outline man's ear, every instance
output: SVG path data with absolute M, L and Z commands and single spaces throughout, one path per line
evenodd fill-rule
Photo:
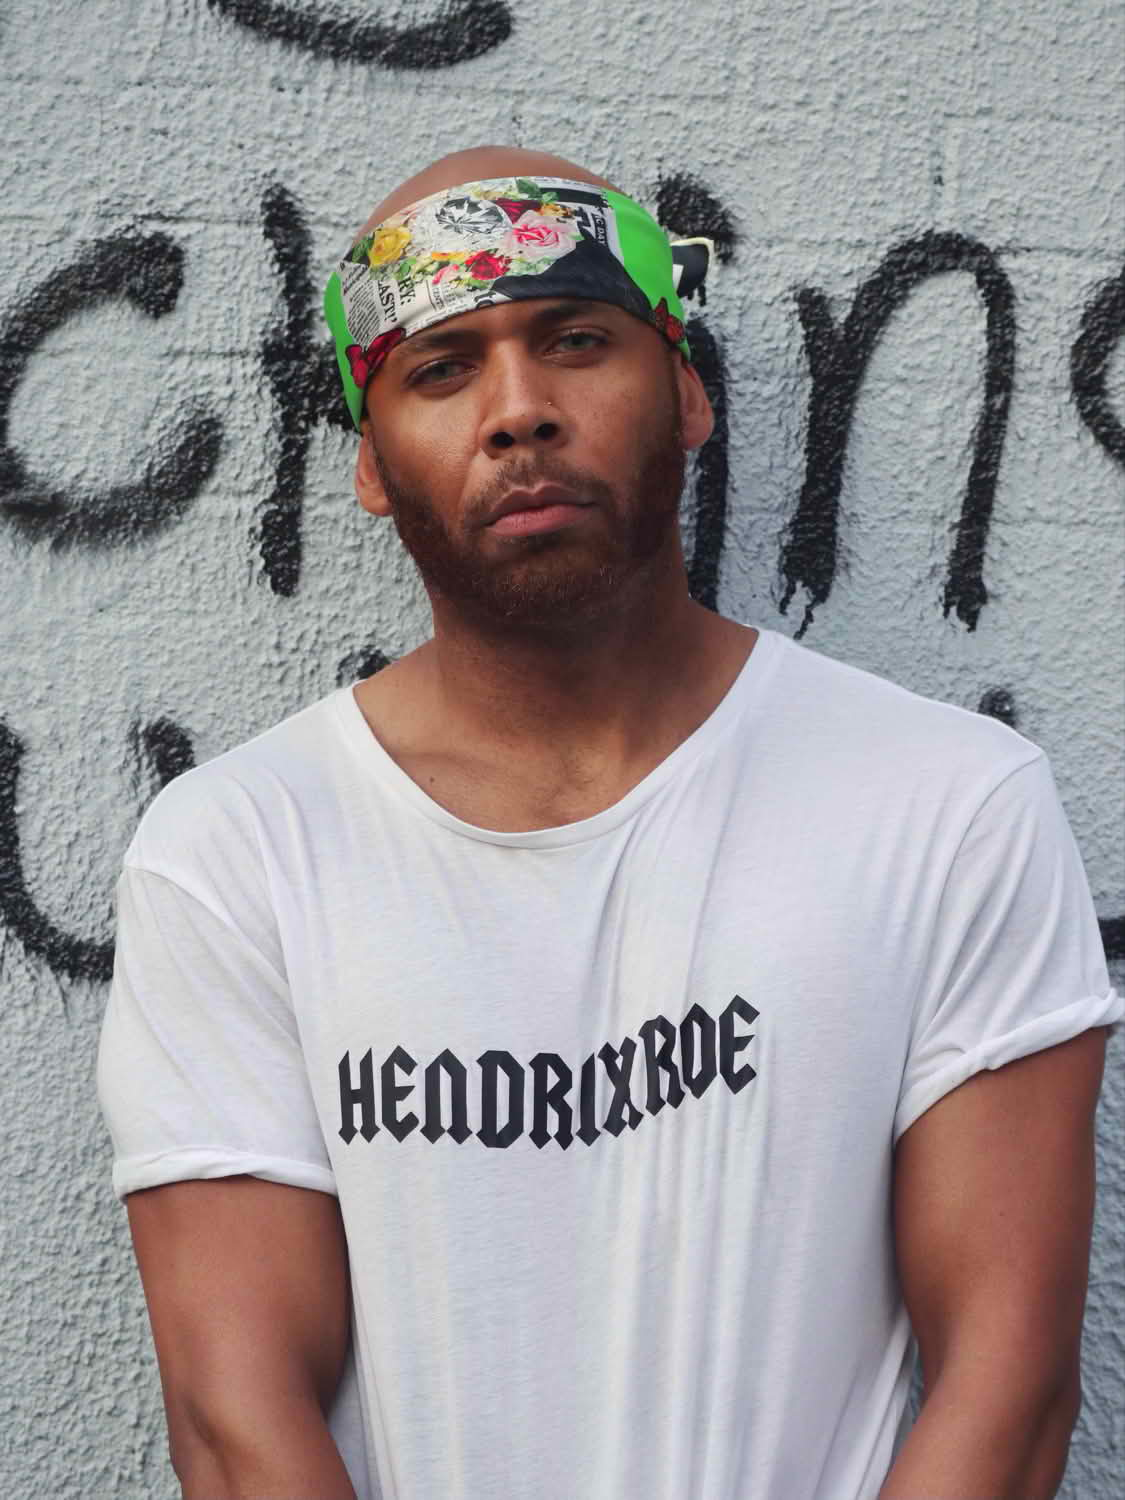
M 354 482 L 355 491 L 360 504 L 366 510 L 375 515 L 390 516 L 391 509 L 375 459 L 374 439 L 369 418 L 364 416 L 361 422 L 359 447 L 356 459 Z
M 714 426 L 714 416 L 712 407 L 697 370 L 679 351 L 675 351 L 676 375 L 680 401 L 682 440 L 684 449 L 688 451 L 700 448 L 711 436 Z

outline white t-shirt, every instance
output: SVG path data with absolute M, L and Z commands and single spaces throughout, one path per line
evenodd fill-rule
M 445 811 L 397 766 L 372 734 L 348 685 L 168 784 L 150 804 L 128 849 L 119 883 L 115 971 L 98 1052 L 98 1095 L 115 1147 L 114 1192 L 239 1172 L 338 1195 L 347 1236 L 354 1311 L 348 1368 L 329 1419 L 361 1500 L 873 1500 L 906 1433 L 913 1341 L 895 1270 L 890 1208 L 893 1143 L 922 1112 L 971 1075 L 1120 1019 L 1085 873 L 1044 752 L 1002 722 L 906 690 L 764 628 L 739 677 L 705 723 L 614 806 L 576 823 L 523 833 L 482 830 Z

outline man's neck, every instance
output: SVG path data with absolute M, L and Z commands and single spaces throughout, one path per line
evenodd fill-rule
M 419 687 L 435 723 L 445 725 L 445 736 L 478 751 L 534 760 L 628 764 L 635 756 L 644 757 L 654 738 L 664 739 L 690 718 L 706 718 L 750 649 L 749 632 L 691 600 L 684 579 L 680 589 L 618 600 L 612 612 L 564 631 L 476 628 L 434 603 L 434 638 L 418 653 Z
M 503 632 L 469 628 L 436 607 L 434 638 L 358 686 L 356 701 L 383 748 L 430 797 L 466 822 L 507 831 L 552 827 L 594 815 L 619 800 L 707 720 L 733 685 L 756 642 L 758 633 L 692 602 L 682 575 L 675 591 L 649 590 L 638 608 L 631 607 L 626 590 L 614 611 L 586 636 L 573 629 L 565 640 L 509 627 Z

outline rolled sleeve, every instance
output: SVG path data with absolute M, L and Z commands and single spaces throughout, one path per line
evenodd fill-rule
M 917 1004 L 894 1122 L 893 1141 L 942 1096 L 983 1068 L 994 1068 L 1069 1039 L 1094 1026 L 1116 1024 L 1125 1012 L 1125 1001 L 1111 986 L 1098 922 L 1081 856 L 1064 811 L 1047 757 L 1041 752 L 1005 776 L 984 801 L 962 840 L 944 887 Z
M 98 1101 L 113 1144 L 113 1191 L 120 1200 L 132 1191 L 189 1178 L 212 1178 L 245 1173 L 273 1181 L 335 1193 L 336 1187 L 316 1112 L 285 977 L 261 950 L 198 897 L 164 876 L 127 863 L 118 879 L 114 972 L 100 1034 L 96 1072 Z

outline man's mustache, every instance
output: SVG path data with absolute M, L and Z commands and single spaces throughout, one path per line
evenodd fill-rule
M 512 489 L 532 489 L 541 484 L 556 483 L 603 505 L 612 500 L 613 492 L 611 486 L 596 475 L 575 468 L 552 456 L 545 455 L 536 461 L 522 460 L 506 466 L 497 472 L 474 498 L 468 509 L 470 523 L 483 520 Z

